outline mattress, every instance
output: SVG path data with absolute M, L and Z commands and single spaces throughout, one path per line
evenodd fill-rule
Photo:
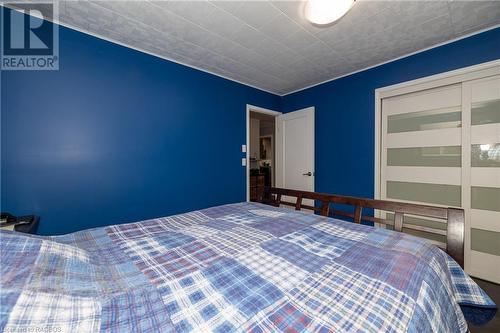
M 36 236 L 7 231 L 0 231 L 1 268 L 0 315 L 0 329 L 8 332 L 179 332 L 467 332 L 467 320 L 476 324 L 485 323 L 495 315 L 496 305 L 447 253 L 423 239 L 384 229 L 351 223 L 317 215 L 253 203 L 239 203 L 210 208 L 163 218 L 86 230 L 62 236 Z

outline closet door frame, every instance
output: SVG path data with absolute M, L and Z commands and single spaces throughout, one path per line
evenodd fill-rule
M 467 84 L 466 81 L 475 80 L 497 75 L 500 75 L 500 59 L 493 61 L 442 73 L 385 87 L 382 87 L 375 90 L 375 137 L 374 194 L 376 199 L 380 199 L 382 194 L 381 191 L 381 173 L 385 171 L 382 165 L 382 154 L 386 154 L 381 146 L 382 142 L 383 127 L 382 118 L 382 100 L 386 98 L 402 95 L 455 84 Z M 466 232 L 465 247 L 465 268 L 467 272 L 470 265 L 470 233 Z M 466 118 L 471 119 L 463 116 L 470 113 L 470 96 L 465 96 L 462 93 L 462 121 Z M 470 151 L 470 126 L 466 126 L 467 124 L 462 123 L 462 145 L 467 144 Z M 466 207 L 470 206 L 470 194 L 468 190 L 471 187 L 464 182 L 462 184 L 462 202 Z M 462 167 L 462 180 L 470 183 L 469 174 L 471 168 L 466 168 Z M 462 154 L 462 166 L 470 165 L 470 154 Z M 470 228 L 470 217 L 466 217 L 466 231 Z M 382 213 L 375 210 L 375 215 L 380 217 Z

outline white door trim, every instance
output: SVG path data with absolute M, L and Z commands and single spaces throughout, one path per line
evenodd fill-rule
M 246 108 L 246 180 L 245 178 L 246 186 L 246 201 L 249 202 L 250 200 L 250 185 L 249 181 L 250 173 L 250 116 L 250 111 L 270 115 L 277 117 L 283 113 L 276 111 L 248 104 L 247 103 Z

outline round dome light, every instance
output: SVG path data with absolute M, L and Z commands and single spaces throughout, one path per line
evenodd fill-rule
M 333 23 L 339 19 L 349 11 L 353 4 L 354 4 L 355 0 L 308 0 L 305 6 L 305 16 L 311 23 L 319 25 L 324 25 Z

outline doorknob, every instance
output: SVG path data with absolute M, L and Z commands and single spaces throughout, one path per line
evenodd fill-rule
M 312 172 L 306 172 L 308 173 L 304 173 L 301 175 L 308 176 L 312 176 Z

